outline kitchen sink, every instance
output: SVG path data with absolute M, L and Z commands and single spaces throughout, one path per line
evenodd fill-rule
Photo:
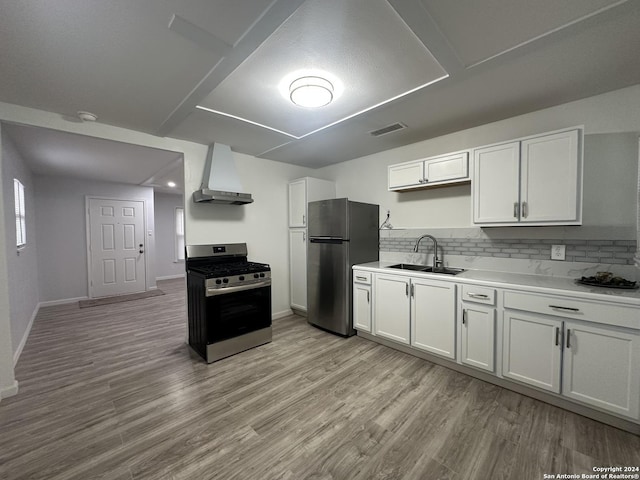
M 456 275 L 465 271 L 464 269 L 444 267 L 440 269 L 434 271 L 432 267 L 423 265 L 408 264 L 400 263 L 401 264 L 392 265 L 387 268 L 416 271 L 439 274 Z

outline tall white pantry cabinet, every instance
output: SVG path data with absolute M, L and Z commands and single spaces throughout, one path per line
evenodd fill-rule
M 307 309 L 307 232 L 308 223 L 307 206 L 308 202 L 336 198 L 336 188 L 334 182 L 310 177 L 305 177 L 290 181 L 288 188 L 289 210 L 289 257 L 290 279 L 290 307 L 297 313 L 306 313 Z

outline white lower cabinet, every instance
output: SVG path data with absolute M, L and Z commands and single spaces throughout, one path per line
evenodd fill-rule
M 374 334 L 404 344 L 410 344 L 410 301 L 409 292 L 410 282 L 409 278 L 401 276 L 376 274 L 375 279 L 374 322 Z
M 371 274 L 367 272 L 362 272 L 354 269 L 353 274 L 353 328 L 364 332 L 371 333 L 372 329 L 372 309 Z
M 540 315 L 516 311 L 505 310 L 503 328 L 503 376 L 555 393 L 560 393 L 561 337 L 562 321 Z
M 562 319 L 540 314 L 504 309 L 503 366 L 504 376 L 578 401 L 611 412 L 635 419 L 640 419 L 640 332 L 623 328 Z
M 411 299 L 411 345 L 416 348 L 444 356 L 451 359 L 455 359 L 455 295 L 456 287 L 454 283 L 419 279 L 412 278 L 410 287 Z
M 562 383 L 562 394 L 578 401 L 636 419 L 640 418 L 640 334 L 625 329 L 598 325 L 588 325 L 577 322 L 565 321 L 564 353 Z
M 307 311 L 307 243 L 306 241 L 307 229 L 289 229 L 290 252 L 290 303 L 291 307 L 303 311 Z
M 640 420 L 640 318 L 637 305 L 632 303 L 580 298 L 575 295 L 495 288 L 491 283 L 446 281 L 434 276 L 415 274 L 408 275 L 354 270 L 354 328 L 419 350 L 440 356 L 549 393 L 565 399 L 628 419 L 637 424 Z
M 496 308 L 472 304 L 463 304 L 461 324 L 461 352 L 460 361 L 465 364 L 491 372 L 495 372 L 495 336 Z

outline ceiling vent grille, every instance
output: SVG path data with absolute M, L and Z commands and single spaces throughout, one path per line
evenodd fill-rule
M 372 136 L 376 137 L 384 135 L 400 130 L 407 128 L 407 126 L 401 123 L 395 123 L 385 127 L 369 132 Z

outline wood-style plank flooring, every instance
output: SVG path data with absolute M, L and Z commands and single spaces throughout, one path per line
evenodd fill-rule
M 41 309 L 15 372 L 21 388 L 18 395 L 0 402 L 0 478 L 4 480 L 32 479 L 63 480 L 82 479 L 136 480 L 151 479 L 297 480 L 442 479 L 542 479 L 544 473 L 591 473 L 593 466 L 640 465 L 640 437 L 633 435 L 357 337 L 344 339 L 311 327 L 301 317 L 293 316 L 274 321 L 274 342 L 207 366 L 185 346 L 186 314 L 183 280 L 158 282 L 165 296 L 83 309 L 71 304 Z

